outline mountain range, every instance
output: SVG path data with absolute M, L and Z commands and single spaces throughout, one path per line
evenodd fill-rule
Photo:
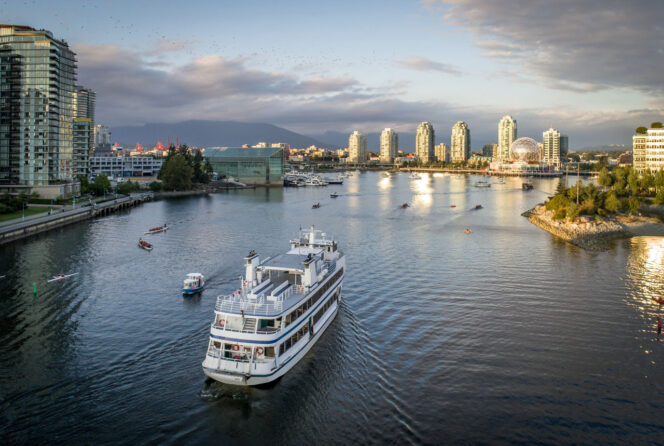
M 288 143 L 294 148 L 305 148 L 312 145 L 323 147 L 330 146 L 324 142 L 274 125 L 262 123 L 249 123 L 226 121 L 189 120 L 175 123 L 148 123 L 141 126 L 125 126 L 111 127 L 112 139 L 127 147 L 132 147 L 138 142 L 147 147 L 151 147 L 159 141 L 166 145 L 168 137 L 173 145 L 177 140 L 182 144 L 197 147 L 215 147 L 219 146 L 234 147 L 239 147 L 245 144 L 254 145 L 260 142 L 274 143 L 279 142 Z

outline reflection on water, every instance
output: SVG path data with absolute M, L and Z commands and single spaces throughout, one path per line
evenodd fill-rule
M 630 304 L 634 306 L 651 325 L 655 327 L 656 316 L 662 314 L 662 305 L 655 300 L 664 298 L 664 239 L 660 237 L 635 237 L 630 240 L 631 249 L 628 260 L 627 281 L 630 286 Z
M 637 444 L 662 442 L 663 340 L 657 340 L 654 323 L 663 310 L 653 299 L 664 292 L 663 239 L 641 237 L 618 242 L 610 252 L 590 253 L 566 244 L 530 224 L 520 214 L 554 191 L 558 180 L 534 179 L 535 191 L 521 192 L 519 178 L 484 189 L 472 187 L 477 178 L 453 175 L 425 175 L 413 182 L 404 174 L 363 173 L 346 179 L 341 187 L 244 190 L 193 198 L 153 202 L 107 218 L 85 222 L 1 248 L 0 271 L 7 275 L 0 290 L 0 435 L 7 443 L 150 443 L 295 444 L 325 442 L 348 444 L 491 443 L 606 443 Z M 266 388 L 237 388 L 206 380 L 201 370 L 216 295 L 235 289 L 244 256 L 251 248 L 268 257 L 283 251 L 299 226 L 313 224 L 336 236 L 349 257 L 338 318 L 300 364 L 275 384 Z M 200 296 L 184 299 L 179 292 L 184 274 L 197 270 L 208 276 L 208 287 Z M 169 232 L 151 237 L 153 252 L 136 249 L 136 239 L 146 228 L 168 222 Z M 63 272 L 79 272 L 75 279 L 46 285 L 48 277 Z M 401 210 L 404 201 L 414 206 Z

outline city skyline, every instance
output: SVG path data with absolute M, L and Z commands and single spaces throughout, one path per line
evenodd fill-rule
M 344 14 L 344 5 L 311 5 L 302 3 L 235 5 L 200 4 L 211 13 L 203 17 L 193 8 L 164 8 L 150 1 L 140 5 L 123 2 L 85 7 L 65 1 L 54 4 L 37 1 L 38 7 L 5 2 L 5 22 L 48 29 L 68 42 L 78 55 L 79 84 L 94 89 L 98 95 L 97 121 L 111 126 L 152 122 L 173 122 L 189 119 L 212 119 L 272 123 L 306 135 L 390 127 L 399 132 L 413 132 L 420 121 L 429 120 L 435 128 L 447 129 L 460 119 L 472 125 L 477 143 L 493 142 L 496 117 L 509 113 L 519 118 L 519 134 L 535 136 L 548 127 L 564 128 L 576 148 L 604 144 L 629 144 L 636 123 L 661 120 L 662 80 L 656 75 L 663 61 L 655 57 L 662 39 L 655 32 L 659 14 L 647 14 L 648 6 L 611 4 L 612 15 L 599 13 L 607 8 L 590 2 L 575 6 L 575 13 L 534 39 L 532 35 L 554 7 L 544 2 L 530 2 L 516 17 L 506 5 L 480 5 L 474 0 L 352 4 L 357 13 L 350 17 Z M 366 35 L 364 23 L 374 21 L 383 25 L 376 34 Z M 637 61 L 646 61 L 651 69 L 635 72 L 626 68 Z M 276 20 L 287 30 L 275 34 L 266 24 Z M 166 25 L 194 19 L 197 29 Z M 556 54 L 567 54 L 555 64 L 541 63 Z M 340 20 L 353 22 L 343 27 L 334 25 Z M 592 26 L 575 28 L 591 19 Z M 246 33 L 245 23 L 252 23 L 251 33 Z M 397 36 L 388 30 L 401 29 Z

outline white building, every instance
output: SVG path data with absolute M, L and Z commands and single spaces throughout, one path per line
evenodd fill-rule
M 633 138 L 633 164 L 636 171 L 642 173 L 649 169 L 654 172 L 664 168 L 664 128 L 649 128 L 646 135 L 635 135 Z
M 438 161 L 449 162 L 450 162 L 450 153 L 448 145 L 444 143 L 440 143 L 435 146 L 435 156 Z
M 398 148 L 398 135 L 393 129 L 389 128 L 385 128 L 382 132 L 380 138 L 380 162 L 392 163 L 396 156 Z
M 498 160 L 509 160 L 509 150 L 513 141 L 517 139 L 517 121 L 509 115 L 505 115 L 500 121 L 498 129 Z
M 633 168 L 639 173 L 646 172 L 646 147 L 648 139 L 648 134 L 638 134 L 633 136 Z
M 423 122 L 417 127 L 416 138 L 416 156 L 424 163 L 434 160 L 434 146 L 435 136 L 433 126 L 428 122 Z
M 367 142 L 366 138 L 360 131 L 355 131 L 349 136 L 348 158 L 347 162 L 352 163 L 364 163 L 366 160 L 367 146 Z
M 551 128 L 543 133 L 541 162 L 550 165 L 561 165 L 561 133 L 555 129 Z
M 470 157 L 470 131 L 466 122 L 459 121 L 452 127 L 451 144 L 451 162 L 462 162 L 467 161 Z
M 89 158 L 90 175 L 95 176 L 101 174 L 111 177 L 149 177 L 156 176 L 161 168 L 164 162 L 162 158 L 134 156 L 129 157 L 125 156 L 94 156 Z

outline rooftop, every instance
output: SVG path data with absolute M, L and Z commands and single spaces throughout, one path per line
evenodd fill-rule
M 255 148 L 229 147 L 211 147 L 205 149 L 203 153 L 203 157 L 227 157 L 240 158 L 245 157 L 249 158 L 262 157 L 271 157 L 284 149 L 277 147 Z

